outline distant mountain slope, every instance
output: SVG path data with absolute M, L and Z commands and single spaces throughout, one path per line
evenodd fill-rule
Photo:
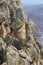
M 27 14 L 28 18 L 28 21 L 30 19 L 34 21 L 38 26 L 38 28 L 40 28 L 43 33 L 43 4 L 40 5 L 31 5 L 33 6 L 30 5 L 24 6 L 24 9 Z

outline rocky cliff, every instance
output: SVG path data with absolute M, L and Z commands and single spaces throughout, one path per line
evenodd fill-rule
M 43 43 L 41 43 L 38 39 L 37 37 L 36 39 L 36 35 L 35 37 L 33 29 L 34 25 L 32 21 L 28 22 L 27 17 L 22 8 L 22 5 L 21 0 L 20 1 L 18 0 L 0 0 L 0 65 L 43 65 Z

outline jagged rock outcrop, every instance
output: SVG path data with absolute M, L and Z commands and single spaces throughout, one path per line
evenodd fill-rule
M 0 64 L 3 65 L 43 65 L 43 45 L 42 47 L 41 42 L 39 42 L 33 33 L 33 28 L 34 24 L 33 26 L 32 22 L 28 22 L 27 17 L 22 8 L 22 5 L 21 0 L 20 1 L 18 0 L 0 0 Z

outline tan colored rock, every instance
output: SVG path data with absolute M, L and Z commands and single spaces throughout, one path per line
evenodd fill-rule
M 7 31 L 5 27 L 3 26 L 5 25 L 2 25 L 3 35 L 2 35 L 4 39 L 7 35 Z
M 7 52 L 7 59 L 8 65 L 16 65 L 14 64 L 19 65 L 19 56 L 18 52 L 16 52 L 13 48 L 9 47 L 9 50 Z
M 5 62 L 1 65 L 7 65 L 7 63 Z
M 17 37 L 17 38 L 23 42 L 25 42 L 26 38 L 26 33 L 25 28 L 25 24 L 18 30 Z

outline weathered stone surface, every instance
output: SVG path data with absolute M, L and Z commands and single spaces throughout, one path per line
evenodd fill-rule
M 1 64 L 6 61 L 6 43 L 2 40 L 4 39 L 0 38 L 0 64 Z
M 10 14 L 7 3 L 6 4 L 6 0 L 2 0 L 2 4 L 0 0 L 0 11 L 1 11 L 5 14 L 6 18 L 6 21 L 7 23 L 10 17 Z
M 38 41 L 36 37 L 35 37 L 33 33 L 34 33 L 33 28 L 34 30 L 33 26 L 34 28 L 33 22 L 29 22 L 27 21 L 27 17 L 22 8 L 22 5 L 21 0 L 0 0 L 0 60 L 1 60 L 0 63 L 2 63 L 2 65 L 7 65 L 5 64 L 10 65 L 43 65 L 43 44 L 40 44 L 42 43 Z M 2 51 L 3 53 L 1 53 Z M 7 61 L 6 59 L 7 57 Z M 2 54 L 2 57 L 1 55 Z
M 41 50 L 41 57 L 43 60 L 43 47 Z
M 7 56 L 8 65 L 19 65 L 19 56 L 18 52 L 15 51 L 14 48 L 8 47 Z

